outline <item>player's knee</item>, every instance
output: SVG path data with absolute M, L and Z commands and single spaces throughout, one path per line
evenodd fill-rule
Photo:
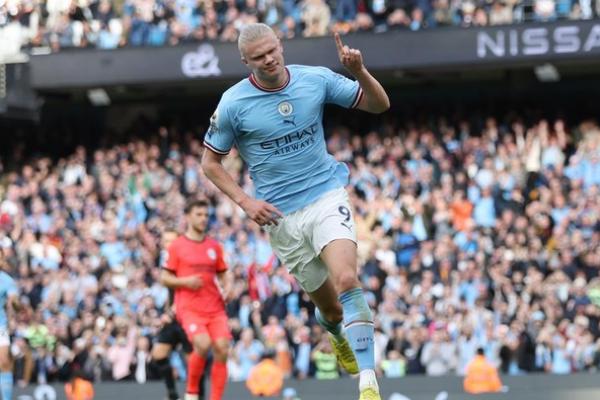
M 336 289 L 339 294 L 357 287 L 361 287 L 357 277 L 356 272 L 351 270 L 341 272 L 337 277 L 335 281 Z
M 151 356 L 153 360 L 160 360 L 168 358 L 170 352 L 170 348 L 166 348 L 166 346 L 161 346 L 160 344 L 156 344 L 152 349 Z
M 194 352 L 201 356 L 202 357 L 206 357 L 210 349 L 210 347 L 194 345 L 193 348 Z
M 11 362 L 9 358 L 5 356 L 1 356 L 3 357 L 0 357 L 0 370 L 3 371 L 8 371 L 12 369 Z
M 153 348 L 151 352 L 151 359 L 155 361 L 160 360 L 165 358 L 162 353 L 163 352 L 155 348 Z
M 193 338 L 193 343 L 194 351 L 200 355 L 203 356 L 207 354 L 211 346 L 211 341 L 209 337 L 207 336 L 201 335 Z
M 216 359 L 223 362 L 223 361 L 227 360 L 229 349 L 230 346 L 228 341 L 220 341 L 215 344 L 214 350 L 214 354 Z

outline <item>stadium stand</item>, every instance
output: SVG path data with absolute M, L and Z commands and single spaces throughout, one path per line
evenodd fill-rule
M 370 31 L 383 32 L 390 30 L 419 30 L 447 26 L 478 27 L 536 21 L 576 20 L 596 18 L 600 13 L 600 2 L 596 0 L 479 0 L 432 0 L 338 0 L 334 1 L 314 0 L 247 0 L 243 1 L 141 0 L 114 1 L 110 0 L 3 0 L 0 4 L 0 43 L 4 53 L 11 54 L 18 53 L 21 48 L 44 48 L 54 51 L 71 48 L 87 48 L 112 49 L 125 46 L 160 46 L 207 40 L 235 41 L 241 26 L 253 22 L 263 22 L 273 27 L 284 38 L 323 36 L 334 31 L 345 33 Z
M 600 127 L 590 119 L 568 124 L 562 119 L 532 121 L 514 113 L 498 119 L 484 114 L 468 119 L 437 118 L 431 126 L 412 121 L 401 124 L 384 123 L 370 132 L 354 132 L 341 125 L 332 126 L 328 144 L 335 157 L 352 165 L 351 189 L 358 224 L 361 280 L 377 316 L 377 366 L 383 375 L 395 377 L 411 374 L 462 374 L 478 347 L 484 347 L 487 358 L 509 375 L 530 372 L 568 373 L 595 369 L 600 365 L 599 314 L 600 221 L 598 188 L 600 183 Z M 156 282 L 159 234 L 166 225 L 181 227 L 184 198 L 201 194 L 212 201 L 212 233 L 223 242 L 236 278 L 236 299 L 228 308 L 236 341 L 230 362 L 230 379 L 243 380 L 264 351 L 276 351 L 276 360 L 287 374 L 303 379 L 316 373 L 309 356 L 323 333 L 315 322 L 309 300 L 274 258 L 265 234 L 205 179 L 199 167 L 200 137 L 165 127 L 155 127 L 144 140 L 130 140 L 94 149 L 80 146 L 70 155 L 56 159 L 36 151 L 33 157 L 22 157 L 28 146 L 17 141 L 3 165 L 0 198 L 0 240 L 20 283 L 27 308 L 14 323 L 18 382 L 65 380 L 77 366 L 99 380 L 153 378 L 145 363 L 150 342 L 157 329 L 168 292 Z M 238 158 L 229 157 L 227 168 L 249 190 L 252 185 Z
M 224 244 L 229 264 L 236 277 L 234 301 L 227 306 L 234 339 L 228 366 L 231 380 L 243 382 L 264 354 L 272 355 L 285 376 L 307 381 L 329 375 L 311 357 L 326 336 L 314 318 L 314 306 L 274 256 L 266 234 L 206 179 L 199 165 L 204 131 L 222 90 L 247 74 L 234 42 L 242 25 L 259 20 L 271 25 L 286 42 L 286 60 L 341 70 L 329 35 L 334 31 L 345 33 L 347 42 L 369 54 L 368 65 L 390 93 L 393 109 L 377 118 L 327 109 L 325 122 L 329 151 L 351 167 L 350 191 L 359 235 L 360 279 L 376 318 L 376 372 L 391 379 L 412 375 L 441 376 L 445 378 L 410 381 L 415 393 L 457 381 L 480 347 L 505 381 L 527 393 L 530 374 L 562 374 L 572 383 L 561 392 L 542 375 L 536 386 L 578 400 L 571 387 L 595 380 L 567 374 L 598 371 L 600 364 L 600 135 L 597 106 L 600 35 L 600 0 L 45 0 L 0 0 L 0 246 L 5 266 L 17 280 L 25 307 L 10 324 L 16 385 L 29 390 L 48 381 L 61 388 L 77 369 L 110 391 L 111 400 L 120 389 L 113 381 L 146 382 L 159 379 L 148 358 L 169 294 L 158 282 L 161 232 L 167 227 L 182 230 L 184 200 L 196 196 L 210 199 L 211 233 Z M 226 163 L 228 171 L 250 192 L 253 185 L 234 148 Z M 186 376 L 184 357 L 176 351 L 170 361 L 179 380 Z

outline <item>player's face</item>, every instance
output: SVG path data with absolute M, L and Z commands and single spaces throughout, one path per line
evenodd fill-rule
M 285 68 L 283 54 L 283 49 L 280 40 L 273 35 L 268 35 L 246 44 L 242 52 L 242 60 L 259 80 L 265 82 L 271 82 L 276 83 L 285 78 Z
M 208 223 L 209 216 L 207 207 L 195 207 L 190 210 L 187 216 L 187 221 L 190 226 L 195 230 L 200 233 L 205 233 Z

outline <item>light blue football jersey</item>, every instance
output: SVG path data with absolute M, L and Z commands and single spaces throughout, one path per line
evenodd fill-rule
M 4 271 L 0 271 L 0 328 L 5 330 L 8 326 L 8 322 L 6 309 L 7 301 L 9 296 L 14 294 L 18 294 L 18 289 L 16 283 L 13 278 Z
M 346 165 L 337 161 L 327 151 L 322 122 L 324 104 L 330 103 L 349 108 L 357 107 L 363 93 L 358 83 L 323 67 L 288 65 L 288 80 L 281 88 L 271 89 L 262 88 L 251 76 L 234 85 L 224 93 L 215 112 L 211 118 L 210 126 L 204 140 L 204 145 L 218 154 L 227 154 L 234 144 L 247 165 L 255 187 L 255 197 L 272 203 L 286 215 L 314 202 L 327 191 L 344 186 L 348 183 L 349 171 Z

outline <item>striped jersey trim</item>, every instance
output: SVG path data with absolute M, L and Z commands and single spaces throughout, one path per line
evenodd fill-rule
M 208 148 L 212 151 L 218 154 L 225 155 L 229 154 L 229 151 L 226 151 L 220 150 L 211 145 L 205 141 L 204 140 L 203 145 Z
M 355 320 L 357 321 L 353 321 L 345 325 L 344 328 L 347 328 L 351 326 L 362 325 L 374 325 L 374 323 L 373 321 L 363 320 Z
M 354 101 L 351 106 L 351 108 L 356 108 L 359 104 L 363 96 L 363 91 L 361 87 L 359 87 Z
M 285 82 L 280 87 L 274 88 L 267 88 L 261 85 L 260 84 L 255 78 L 253 74 L 250 74 L 249 79 L 250 82 L 257 88 L 262 91 L 269 92 L 276 92 L 281 90 L 285 88 L 289 83 L 291 79 L 291 76 L 289 71 L 287 67 L 285 69 L 287 74 L 287 78 Z

